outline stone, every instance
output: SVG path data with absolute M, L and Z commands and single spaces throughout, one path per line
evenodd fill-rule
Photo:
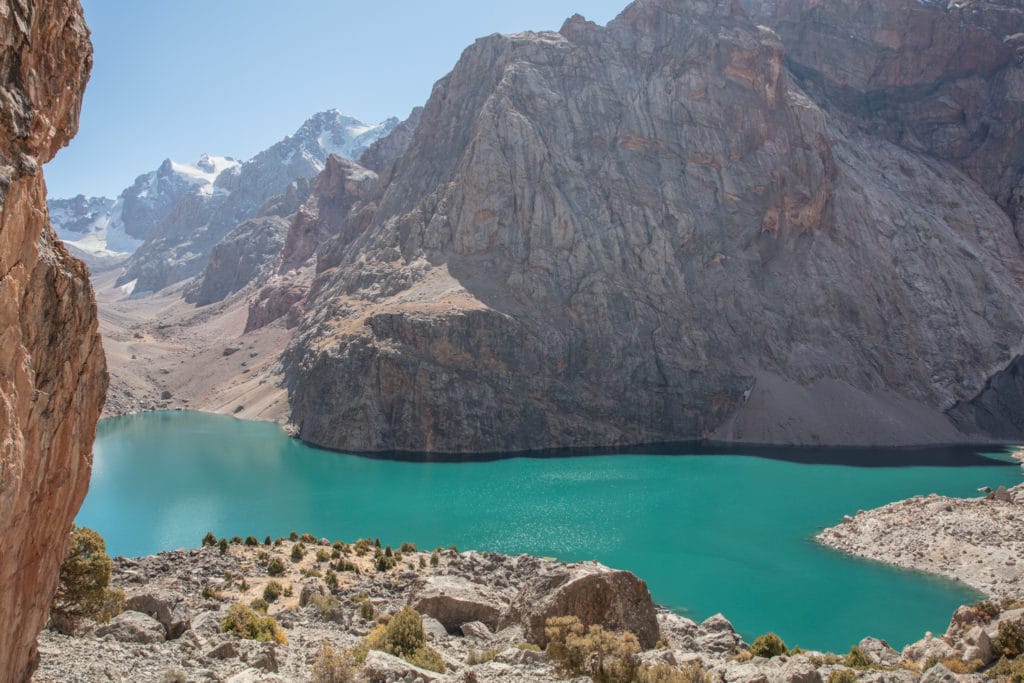
M 370 650 L 366 657 L 365 664 L 363 668 L 363 675 L 369 683 L 389 683 L 400 680 L 412 681 L 418 679 L 427 682 L 441 680 L 441 675 L 412 665 L 399 658 L 377 650 Z
M 900 654 L 888 645 L 886 641 L 871 637 L 866 637 L 859 642 L 858 646 L 865 656 L 874 664 L 894 667 L 899 665 L 900 659 Z
M 792 657 L 783 667 L 779 675 L 779 680 L 783 683 L 822 683 L 822 677 L 816 668 L 805 657 Z
M 482 640 L 488 640 L 492 638 L 493 634 L 490 628 L 484 623 L 477 621 L 463 623 L 460 628 L 464 637 Z
M 234 640 L 225 640 L 207 652 L 204 656 L 210 659 L 226 660 L 229 659 L 237 659 L 240 655 L 240 649 L 238 643 Z
M 424 630 L 428 637 L 436 641 L 442 639 L 449 637 L 448 632 L 442 623 L 428 615 L 422 615 L 422 621 Z
M 145 644 L 152 643 L 159 643 L 165 641 L 165 630 L 161 623 L 148 615 L 133 611 L 125 611 L 113 618 L 110 623 L 98 627 L 95 632 L 97 637 L 111 636 L 115 640 L 120 642 Z
M 5 5 L 0 17 L 0 74 L 0 101 L 4 102 L 0 126 L 0 359 L 0 543 L 0 614 L 4 614 L 4 627 L 0 633 L 0 681 L 28 681 L 36 659 L 36 636 L 46 621 L 50 598 L 56 591 L 59 569 L 68 546 L 70 527 L 87 490 L 92 462 L 92 444 L 108 381 L 103 350 L 98 333 L 96 308 L 86 266 L 72 257 L 57 238 L 48 217 L 42 167 L 76 134 L 83 93 L 92 65 L 92 45 L 78 0 L 26 0 Z
M 301 589 L 299 600 L 299 606 L 304 607 L 309 604 L 314 596 L 324 596 L 328 594 L 328 590 L 325 584 L 318 580 L 303 582 Z
M 167 640 L 176 639 L 191 627 L 191 612 L 183 596 L 166 591 L 154 590 L 148 590 L 143 592 L 129 593 L 126 597 L 126 609 L 146 614 L 158 620 L 164 628 Z
M 529 641 L 543 647 L 548 643 L 544 632 L 546 619 L 555 616 L 577 616 L 585 626 L 597 624 L 611 630 L 632 632 L 645 650 L 653 647 L 658 640 L 659 632 L 655 609 L 645 582 L 629 572 L 611 569 L 594 561 L 562 566 L 527 580 L 512 604 L 504 623 L 518 622 L 522 625 Z
M 416 590 L 411 602 L 414 609 L 422 614 L 431 616 L 438 621 L 449 631 L 453 631 L 465 623 L 476 621 L 485 624 L 494 630 L 511 603 L 509 595 L 493 588 L 473 582 L 464 577 L 437 575 L 426 577 Z
M 902 659 L 917 663 L 923 663 L 933 659 L 939 661 L 955 657 L 957 653 L 950 645 L 940 638 L 934 638 L 929 634 L 924 638 L 903 648 Z
M 991 640 L 985 630 L 982 626 L 975 626 L 966 633 L 963 640 L 965 645 L 963 659 L 968 662 L 976 660 L 980 660 L 983 665 L 987 665 L 996 659 Z
M 941 663 L 939 663 L 928 669 L 922 676 L 919 683 L 958 683 L 958 677 Z

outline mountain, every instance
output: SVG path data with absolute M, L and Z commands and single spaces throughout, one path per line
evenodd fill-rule
M 244 163 L 225 169 L 200 190 L 194 188 L 180 195 L 152 225 L 143 244 L 133 253 L 118 281 L 118 285 L 134 284 L 135 293 L 155 291 L 201 273 L 206 265 L 213 247 L 236 226 L 249 219 L 262 215 L 288 215 L 296 210 L 304 197 L 296 195 L 292 204 L 280 205 L 274 200 L 287 192 L 290 184 L 308 180 L 323 170 L 328 155 L 358 156 L 370 144 L 389 133 L 399 123 L 396 118 L 374 125 L 367 125 L 336 110 L 331 110 L 313 115 L 297 131 Z
M 604 28 L 575 15 L 557 32 L 489 36 L 468 47 L 451 73 L 437 83 L 406 149 L 340 217 L 318 226 L 317 275 L 295 321 L 299 325 L 283 359 L 293 422 L 304 441 L 345 451 L 506 451 L 705 439 L 792 444 L 893 445 L 977 440 L 993 434 L 979 416 L 1003 410 L 1002 425 L 1020 424 L 1024 399 L 1015 363 L 1024 348 L 1024 252 L 1020 240 L 1024 71 L 1019 54 L 1020 9 L 1009 2 L 945 4 L 907 0 L 636 0 Z M 340 207 L 339 192 L 358 170 L 349 167 L 315 190 L 309 201 Z

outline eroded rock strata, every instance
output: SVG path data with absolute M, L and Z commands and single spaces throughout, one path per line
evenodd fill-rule
M 68 539 L 67 532 L 85 494 L 90 474 L 92 442 L 107 383 L 103 352 L 97 332 L 96 311 L 86 268 L 66 253 L 49 224 L 41 165 L 50 159 L 76 132 L 82 94 L 93 61 L 89 35 L 78 0 L 28 0 L 0 6 L 0 225 L 0 313 L 3 322 L 0 355 L 0 569 L 0 616 L 0 681 L 27 680 L 35 660 L 35 635 L 43 627 Z
M 983 438 L 992 433 L 972 411 L 946 412 L 972 401 L 992 405 L 985 383 L 1022 352 L 1024 257 L 1019 239 L 1020 133 L 1024 73 L 1009 31 L 1021 21 L 1020 8 L 977 2 L 964 9 L 912 0 L 741 3 L 711 0 L 637 0 L 604 28 L 574 16 L 559 31 L 488 36 L 469 47 L 451 73 L 437 83 L 405 152 L 388 166 L 374 192 L 331 226 L 294 340 L 284 358 L 293 421 L 304 441 L 338 449 L 364 451 L 501 451 L 696 439 L 803 444 L 919 444 Z M 1024 422 L 1000 416 L 1001 438 Z M 295 298 L 276 298 L 292 312 Z

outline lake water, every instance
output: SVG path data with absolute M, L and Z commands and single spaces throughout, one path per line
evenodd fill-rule
M 366 458 L 314 449 L 286 436 L 278 426 L 198 413 L 166 412 L 103 420 L 98 428 L 92 486 L 76 521 L 102 532 L 111 554 L 138 555 L 197 545 L 208 529 L 220 536 L 283 536 L 294 530 L 349 541 L 370 535 L 394 546 L 408 540 L 423 548 L 442 546 L 556 557 L 568 561 L 596 559 L 612 567 L 629 569 L 647 581 L 655 601 L 697 620 L 722 611 L 749 640 L 768 629 L 779 633 L 788 645 L 844 651 L 866 634 L 884 638 L 898 648 L 930 631 L 943 632 L 955 607 L 979 596 L 957 583 L 840 555 L 812 542 L 813 534 L 848 514 L 917 494 L 975 495 L 978 487 L 1020 483 L 1022 470 L 1002 451 L 980 456 L 966 450 L 869 452 L 766 449 L 751 454 L 637 454 L 503 459 L 474 462 L 415 462 Z

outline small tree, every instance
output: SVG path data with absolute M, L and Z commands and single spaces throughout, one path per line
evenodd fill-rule
M 311 676 L 313 683 L 350 683 L 355 680 L 355 663 L 350 652 L 344 649 L 335 651 L 325 639 L 322 643 L 321 651 L 311 670 Z
M 57 592 L 51 605 L 51 618 L 55 626 L 64 631 L 72 631 L 82 619 L 88 618 L 104 624 L 123 610 L 125 601 L 123 590 L 109 588 L 113 563 L 107 554 L 102 536 L 94 530 L 84 527 L 73 527 L 69 549 L 61 566 Z

